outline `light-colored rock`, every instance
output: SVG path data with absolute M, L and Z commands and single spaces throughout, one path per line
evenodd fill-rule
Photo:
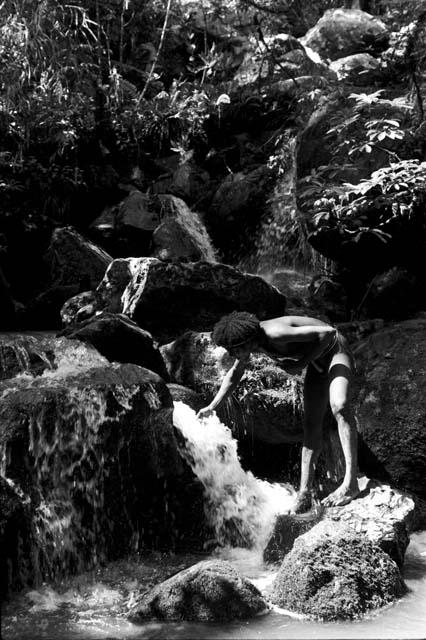
M 389 38 L 387 27 L 380 19 L 358 9 L 346 9 L 340 8 L 327 10 L 314 27 L 313 26 L 301 40 L 302 43 L 315 51 L 325 59 L 335 60 L 355 53 L 366 52 L 374 53 L 382 51 L 386 48 Z
M 345 80 L 355 85 L 362 86 L 374 83 L 380 76 L 380 72 L 381 66 L 380 61 L 368 53 L 359 53 L 344 57 L 331 62 L 330 67 L 337 75 L 338 80 Z
M 142 622 L 148 620 L 219 622 L 250 618 L 268 611 L 267 603 L 257 588 L 247 579 L 241 576 L 231 563 L 218 560 L 202 561 L 186 570 L 180 572 L 141 596 L 132 607 L 129 617 L 132 622 Z
M 343 507 L 317 508 L 305 514 L 290 514 L 277 517 L 274 529 L 264 551 L 265 560 L 271 562 L 281 561 L 291 549 L 299 536 L 316 527 L 311 535 L 315 535 L 319 532 L 332 530 L 335 523 L 341 523 L 352 530 L 353 534 L 362 539 L 366 539 L 377 545 L 393 559 L 400 568 L 403 564 L 405 553 L 409 541 L 408 534 L 412 527 L 414 520 L 415 507 L 413 499 L 407 495 L 384 484 L 363 477 L 358 480 L 362 495 Z

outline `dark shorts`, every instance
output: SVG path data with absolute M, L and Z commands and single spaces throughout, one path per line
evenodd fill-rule
M 344 335 L 337 330 L 336 333 L 336 337 L 333 343 L 327 347 L 324 353 L 311 362 L 312 366 L 320 373 L 328 374 L 329 367 L 333 356 L 339 353 L 344 353 L 349 357 L 351 364 L 351 368 L 354 373 L 355 369 L 355 360 L 347 340 Z

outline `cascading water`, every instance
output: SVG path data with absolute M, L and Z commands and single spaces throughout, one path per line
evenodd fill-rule
M 175 402 L 174 417 L 174 426 L 184 435 L 185 447 L 181 450 L 204 487 L 205 497 L 205 509 L 208 522 L 214 533 L 214 543 L 220 546 L 237 546 L 263 549 L 274 522 L 274 517 L 280 513 L 289 513 L 295 498 L 295 490 L 288 485 L 273 484 L 258 479 L 250 472 L 243 471 L 237 453 L 237 442 L 232 436 L 231 430 L 219 421 L 216 415 L 198 421 L 194 411 L 182 402 Z
M 32 569 L 35 583 L 71 571 L 80 571 L 96 564 L 102 559 L 105 519 L 103 515 L 104 499 L 106 425 L 128 410 L 133 396 L 138 390 L 137 386 L 125 387 L 118 385 L 102 388 L 78 387 L 79 376 L 100 367 L 114 367 L 95 350 L 81 343 L 64 339 L 38 338 L 19 336 L 1 343 L 0 358 L 3 371 L 12 370 L 14 375 L 0 385 L 0 394 L 5 412 L 14 412 L 24 425 L 21 437 L 28 442 L 27 451 L 23 451 L 32 486 L 27 489 L 24 477 L 12 478 L 17 466 L 14 440 L 0 442 L 0 472 L 16 495 L 28 502 L 26 493 L 31 494 L 32 512 L 32 538 L 31 545 Z M 119 447 L 124 447 L 126 443 L 118 441 Z M 20 397 L 27 398 L 20 406 Z M 20 487 L 24 481 L 24 494 Z

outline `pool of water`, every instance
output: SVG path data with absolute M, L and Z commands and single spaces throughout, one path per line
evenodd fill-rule
M 313 622 L 290 612 L 273 610 L 267 615 L 246 621 L 226 624 L 170 623 L 151 623 L 136 625 L 126 621 L 127 604 L 138 589 L 147 589 L 180 570 L 208 557 L 200 554 L 169 554 L 153 553 L 110 564 L 104 568 L 77 576 L 57 585 L 44 585 L 39 589 L 22 593 L 3 606 L 2 640 L 117 640 L 217 638 L 226 639 L 322 638 L 421 639 L 426 637 L 426 532 L 412 534 L 405 561 L 404 576 L 409 592 L 401 600 L 358 621 L 335 623 Z M 235 549 L 221 552 L 221 557 L 230 561 L 261 589 L 274 578 L 275 573 L 261 563 L 259 556 L 246 550 Z

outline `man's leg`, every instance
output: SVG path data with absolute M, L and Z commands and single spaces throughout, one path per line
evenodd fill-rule
M 304 438 L 301 461 L 301 473 L 300 486 L 295 504 L 292 510 L 296 513 L 309 510 L 311 506 L 311 493 L 315 470 L 315 466 L 322 446 L 322 436 L 323 422 L 328 400 L 328 380 L 327 376 L 318 372 L 312 365 L 308 365 L 304 383 Z
M 359 492 L 357 477 L 357 432 L 356 421 L 350 401 L 350 391 L 352 374 L 350 357 L 344 353 L 339 353 L 334 355 L 329 368 L 329 396 L 331 409 L 337 422 L 339 436 L 345 460 L 345 474 L 342 484 L 331 494 L 322 501 L 325 506 L 341 506 L 351 501 Z

